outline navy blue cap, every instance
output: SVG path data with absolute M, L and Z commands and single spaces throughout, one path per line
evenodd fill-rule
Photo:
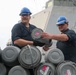
M 60 16 L 57 21 L 56 25 L 59 26 L 57 25 L 62 25 L 66 23 L 68 23 L 68 22 L 65 16 Z
M 28 14 L 31 15 L 32 14 L 30 10 L 28 8 L 24 7 L 24 9 L 23 7 L 19 15 L 24 15 Z

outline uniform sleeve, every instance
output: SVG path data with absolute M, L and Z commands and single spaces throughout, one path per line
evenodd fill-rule
M 11 33 L 12 31 L 12 41 L 16 41 L 14 40 L 21 38 L 21 29 L 19 25 L 15 25 L 12 29 Z
M 76 35 L 76 33 L 74 31 L 71 30 L 65 34 L 69 37 L 69 40 L 67 41 L 71 41 L 75 39 Z

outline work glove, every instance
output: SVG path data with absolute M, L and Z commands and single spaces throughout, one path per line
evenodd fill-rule
M 44 44 L 48 47 L 51 47 L 53 43 L 51 39 L 50 38 L 48 43 L 46 43 Z
M 36 46 L 40 46 L 41 47 L 45 45 L 46 44 L 39 41 L 33 41 L 33 45 Z

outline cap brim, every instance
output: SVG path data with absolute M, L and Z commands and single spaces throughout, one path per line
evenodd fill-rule
M 21 13 L 18 15 L 22 16 L 20 15 L 27 15 L 27 14 L 31 15 L 33 13 Z
M 61 21 L 55 24 L 58 25 L 56 26 L 61 25 L 65 24 L 65 21 Z

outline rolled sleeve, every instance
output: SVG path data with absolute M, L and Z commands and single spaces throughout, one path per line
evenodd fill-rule
M 14 41 L 20 38 L 21 38 L 21 28 L 17 25 L 15 25 L 12 29 L 12 41 Z
M 76 33 L 75 32 L 71 30 L 72 31 L 67 32 L 66 34 L 69 38 L 68 42 L 69 41 L 75 40 L 73 39 L 76 37 Z

